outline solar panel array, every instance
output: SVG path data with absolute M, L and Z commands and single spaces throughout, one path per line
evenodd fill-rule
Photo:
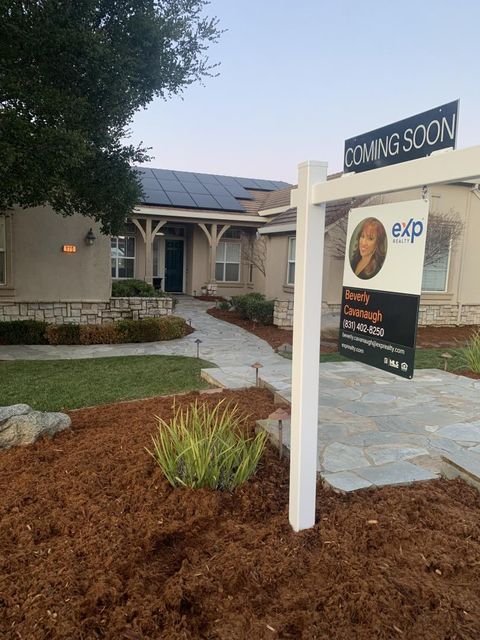
M 235 211 L 246 211 L 238 199 L 253 200 L 252 196 L 246 189 L 271 191 L 288 187 L 288 183 L 265 180 L 260 180 L 181 171 L 174 171 L 159 169 L 135 168 L 144 189 L 143 204 L 189 208 Z

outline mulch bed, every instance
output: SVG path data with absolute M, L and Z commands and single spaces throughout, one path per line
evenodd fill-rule
M 171 398 L 159 398 L 74 411 L 72 431 L 27 447 L 1 453 L 0 544 L 0 637 L 4 640 L 243 640 L 247 639 L 410 640 L 478 639 L 480 635 L 480 493 L 460 481 L 441 481 L 341 496 L 319 486 L 316 527 L 294 535 L 288 523 L 288 463 L 269 448 L 257 476 L 233 494 L 171 488 L 145 450 L 154 429 L 153 415 L 172 416 L 173 403 L 184 405 L 199 397 L 197 393 Z M 200 396 L 212 403 L 223 397 L 236 401 L 250 416 L 249 427 L 274 409 L 271 395 L 263 388 Z
M 465 346 L 474 332 L 480 330 L 477 325 L 471 326 L 453 327 L 439 326 L 419 327 L 417 334 L 417 348 L 449 347 L 453 348 Z M 263 339 L 270 344 L 272 348 L 277 349 L 284 344 L 292 344 L 293 338 L 292 331 L 279 328 L 272 325 L 266 326 L 240 318 L 237 312 L 229 310 L 223 310 L 215 308 L 206 310 L 209 314 L 217 318 L 239 326 Z M 338 340 L 332 333 L 321 345 L 321 353 L 334 352 L 338 350 Z

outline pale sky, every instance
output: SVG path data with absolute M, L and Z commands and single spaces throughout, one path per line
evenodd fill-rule
M 480 2 L 476 0 L 329 0 L 212 0 L 206 14 L 218 16 L 221 28 L 227 30 L 209 51 L 210 62 L 220 62 L 219 76 L 186 88 L 182 99 L 156 100 L 133 119 L 130 142 L 151 147 L 152 167 L 297 182 L 297 165 L 306 160 L 328 161 L 330 174 L 343 168 L 343 147 L 346 139 L 460 98 L 457 149 L 480 144 L 480 84 L 478 76 L 480 53 Z

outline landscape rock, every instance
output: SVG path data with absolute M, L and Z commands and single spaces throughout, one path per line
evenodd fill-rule
M 71 420 L 68 415 L 57 412 L 42 412 L 32 410 L 28 405 L 22 404 L 5 407 L 0 407 L 0 449 L 7 449 L 15 446 L 32 444 L 41 437 L 46 435 L 51 436 L 71 426 Z

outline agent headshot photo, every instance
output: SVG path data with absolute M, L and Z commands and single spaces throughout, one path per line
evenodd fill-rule
M 370 217 L 363 220 L 358 224 L 353 233 L 351 238 L 349 255 L 351 267 L 356 276 L 362 279 L 369 279 L 375 276 L 382 268 L 387 252 L 387 238 L 385 229 L 382 223 L 376 218 Z

